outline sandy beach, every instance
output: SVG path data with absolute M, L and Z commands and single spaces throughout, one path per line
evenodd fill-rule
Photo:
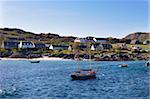
M 55 57 L 44 57 L 40 58 L 34 58 L 30 59 L 24 58 L 0 58 L 2 60 L 69 60 L 71 59 L 66 59 Z

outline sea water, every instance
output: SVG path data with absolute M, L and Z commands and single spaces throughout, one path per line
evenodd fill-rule
M 96 79 L 84 80 L 72 80 L 70 76 L 71 73 L 77 70 L 77 62 L 75 61 L 71 61 L 59 60 L 40 61 L 40 63 L 30 63 L 30 61 L 24 60 L 1 60 L 0 63 L 0 99 L 146 99 L 150 98 L 149 95 L 150 91 L 149 90 L 150 68 L 145 66 L 144 65 L 145 61 L 110 61 L 106 61 L 92 62 L 92 69 L 96 70 L 97 74 L 97 78 Z M 86 61 L 80 61 L 79 64 L 80 64 L 80 68 L 88 69 L 90 64 Z M 122 68 L 120 67 L 118 65 L 123 63 L 127 64 L 130 66 Z

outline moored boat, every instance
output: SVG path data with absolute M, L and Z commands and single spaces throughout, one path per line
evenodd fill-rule
M 128 64 L 119 64 L 120 67 L 128 67 Z
M 39 63 L 41 61 L 37 60 L 33 60 L 29 62 L 33 63 Z
M 71 74 L 72 79 L 75 80 L 84 80 L 89 79 L 96 78 L 96 72 L 91 69 L 86 69 L 84 70 L 80 70 L 75 72 Z
M 150 66 L 150 61 L 147 61 L 145 64 L 145 66 Z
M 94 45 L 93 47 L 92 45 L 90 49 L 89 47 L 89 60 L 88 58 L 89 62 L 90 66 L 89 64 L 90 68 L 88 69 L 80 69 L 80 66 L 78 62 L 77 62 L 78 64 L 78 71 L 76 71 L 71 74 L 71 78 L 74 80 L 85 80 L 89 79 L 96 78 L 96 71 L 92 70 L 91 59 L 91 54 L 90 50 L 94 50 Z M 80 58 L 79 57 L 73 57 L 77 60 L 76 61 L 80 61 Z M 76 52 L 79 53 L 79 50 Z M 76 54 L 74 55 L 76 56 Z M 90 47 L 90 44 L 89 46 Z

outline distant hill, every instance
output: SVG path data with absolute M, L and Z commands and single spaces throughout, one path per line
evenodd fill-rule
M 149 39 L 150 39 L 150 33 L 142 32 L 134 32 L 136 33 L 132 33 L 123 38 L 123 39 L 130 40 L 138 40 L 143 41 Z
M 26 38 L 35 38 L 36 36 L 37 35 L 31 32 L 27 32 L 23 30 L 14 28 L 0 28 L 0 35 L 1 39 L 9 39 L 16 40 L 14 39 L 19 40 L 24 40 Z
M 37 34 L 32 32 L 28 32 L 21 29 L 13 28 L 0 28 L 0 41 L 5 40 L 25 40 L 32 41 L 30 40 L 37 42 L 37 41 L 41 41 L 47 43 L 56 43 L 54 44 L 60 43 L 73 42 L 76 37 L 70 36 L 61 36 L 57 34 L 51 33 L 43 33 Z M 136 33 L 132 33 L 121 39 L 113 38 L 102 38 L 105 39 L 109 40 L 111 43 L 124 42 L 125 42 L 133 40 L 138 40 L 143 41 L 149 39 L 150 39 L 150 33 L 140 32 L 134 32 Z
M 27 40 L 38 41 L 42 41 L 51 42 L 51 41 L 56 43 L 68 41 L 72 42 L 77 37 L 65 36 L 59 36 L 58 34 L 50 33 L 43 33 L 37 34 L 32 32 L 28 32 L 20 29 L 14 28 L 0 28 L 0 41 L 3 40 Z

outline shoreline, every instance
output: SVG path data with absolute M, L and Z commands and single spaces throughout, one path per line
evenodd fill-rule
M 34 58 L 30 59 L 24 58 L 0 58 L 2 60 L 72 60 L 70 59 L 66 59 L 55 57 L 45 57 L 41 58 Z
M 30 59 L 24 58 L 0 58 L 0 60 L 26 60 L 31 61 L 38 60 L 42 61 L 55 60 L 53 61 L 57 60 L 55 61 L 62 61 L 60 60 L 65 61 L 72 61 L 70 60 L 74 61 L 72 60 L 76 61 L 73 59 L 66 59 L 58 57 L 42 57 L 40 58 L 34 58 Z M 101 61 L 148 61 L 146 60 L 98 60 Z M 79 60 L 82 61 L 89 61 L 88 59 L 82 59 L 84 60 Z M 96 60 L 91 60 L 91 61 L 95 61 Z

